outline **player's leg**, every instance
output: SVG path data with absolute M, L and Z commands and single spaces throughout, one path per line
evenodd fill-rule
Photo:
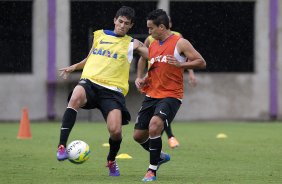
M 158 99 L 148 98 L 150 97 L 145 97 L 145 99 L 142 104 L 142 106 L 138 114 L 135 125 L 133 137 L 135 141 L 141 145 L 146 151 L 150 152 L 150 148 L 151 140 L 149 137 L 149 124 L 153 115 L 154 115 L 154 110 L 156 105 L 159 101 Z M 149 171 L 146 175 L 143 180 L 146 181 L 155 180 L 156 176 L 154 172 Z M 160 151 L 158 157 L 158 161 L 157 166 L 158 168 L 160 164 L 163 164 L 160 162 L 164 160 L 159 158 L 165 158 L 166 154 Z
M 149 123 L 151 118 L 152 118 L 154 112 L 155 104 L 159 101 L 157 100 L 146 96 L 138 113 L 134 129 L 133 138 L 136 142 L 140 144 L 146 151 L 149 151 Z
M 170 156 L 166 153 L 164 158 L 161 157 L 162 143 L 161 134 L 163 130 L 169 126 L 176 114 L 182 102 L 177 99 L 173 98 L 164 98 L 159 101 L 156 105 L 155 112 L 154 110 L 154 115 L 150 121 L 149 128 L 150 146 L 149 144 L 150 156 L 150 164 L 147 173 L 143 179 L 143 181 L 149 181 L 156 180 L 156 172 L 160 165 L 170 160 Z
M 76 120 L 77 110 L 87 102 L 86 95 L 86 93 L 83 87 L 79 85 L 77 85 L 74 89 L 68 104 L 68 106 L 66 109 L 62 119 L 62 123 L 60 131 L 60 137 L 57 154 L 57 159 L 60 161 L 67 159 L 66 146 L 68 138 L 72 129 L 74 125 Z
M 107 166 L 109 169 L 109 176 L 119 176 L 120 172 L 117 164 L 115 159 L 117 154 L 120 149 L 120 147 L 122 140 L 122 125 L 128 124 L 131 118 L 125 104 L 125 99 L 123 95 L 121 93 L 107 89 L 102 87 L 99 91 L 99 98 L 103 100 L 98 101 L 100 105 L 99 107 L 107 123 L 107 125 L 108 131 L 110 135 L 109 140 L 109 146 L 110 144 L 109 152 L 107 158 Z
M 174 136 L 172 132 L 171 126 L 168 126 L 164 131 L 166 132 L 168 139 L 172 137 L 174 137 Z
M 159 166 L 158 165 L 160 160 L 160 156 L 162 148 L 162 143 L 161 134 L 164 128 L 164 124 L 161 118 L 157 116 L 153 116 L 151 120 L 150 119 L 149 130 L 149 142 L 150 160 L 150 164 L 148 168 L 147 172 L 144 178 L 143 177 L 143 181 L 151 181 L 156 180 L 156 172 Z
M 122 139 L 122 117 L 121 110 L 117 109 L 113 109 L 115 110 L 110 111 L 107 118 L 107 126 L 110 136 L 109 141 L 110 147 L 110 151 L 108 156 L 108 160 L 114 161 L 117 154 L 120 148 L 120 144 Z
M 133 135 L 133 139 L 142 146 L 145 150 L 149 152 L 149 133 L 147 129 L 146 130 L 142 130 L 138 129 L 135 127 Z
M 168 138 L 168 143 L 170 148 L 175 148 L 179 146 L 179 143 L 175 136 L 173 135 L 171 125 L 169 125 L 165 130 L 166 133 Z
M 150 142 L 149 135 L 149 134 L 148 130 L 140 130 L 136 128 L 135 128 L 133 137 L 135 141 L 141 145 L 146 151 L 150 152 L 149 147 Z M 164 163 L 170 160 L 170 159 L 169 155 L 162 151 L 161 150 L 160 155 L 161 160 L 159 160 L 158 165 L 159 166 L 163 163 Z
M 168 137 L 168 143 L 170 148 L 175 148 L 179 146 L 180 145 L 178 141 L 175 136 L 174 136 L 172 132 L 172 128 L 171 124 L 182 102 L 177 99 L 171 98 L 167 98 L 163 100 L 172 108 L 171 110 L 170 115 L 170 117 L 168 117 L 168 124 L 166 128 L 165 127 L 165 131 Z
M 110 135 L 109 142 L 110 147 L 109 152 L 107 158 L 107 167 L 109 167 L 109 175 L 112 176 L 119 176 L 120 174 L 118 166 L 115 160 L 115 156 L 116 157 L 119 150 L 120 150 L 120 146 L 122 141 L 122 117 L 121 110 L 117 109 L 113 109 L 115 110 L 110 111 L 107 118 L 107 127 Z

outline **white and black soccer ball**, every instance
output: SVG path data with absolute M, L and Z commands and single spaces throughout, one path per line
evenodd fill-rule
M 75 140 L 68 144 L 67 148 L 68 160 L 73 163 L 77 164 L 81 164 L 88 160 L 89 159 L 90 149 L 89 145 L 83 141 L 79 140 Z

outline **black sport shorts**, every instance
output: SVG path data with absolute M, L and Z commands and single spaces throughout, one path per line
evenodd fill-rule
M 180 107 L 181 103 L 181 101 L 175 98 L 164 98 L 160 99 L 152 98 L 146 96 L 142 104 L 142 106 L 138 114 L 135 125 L 135 129 L 143 130 L 147 130 L 149 126 L 150 121 L 153 116 L 158 116 L 163 120 L 165 129 L 171 122 L 172 122 L 176 114 Z
M 80 108 L 87 109 L 93 109 L 98 108 L 101 112 L 106 122 L 108 114 L 108 113 L 114 109 L 118 109 L 121 110 L 122 114 L 122 125 L 124 125 L 128 124 L 131 119 L 130 113 L 129 112 L 126 107 L 125 98 L 122 93 L 111 90 L 96 84 L 87 79 L 81 79 L 78 84 L 84 88 L 86 92 L 87 103 L 82 107 Z M 72 92 L 70 93 L 68 100 L 68 102 L 71 96 Z

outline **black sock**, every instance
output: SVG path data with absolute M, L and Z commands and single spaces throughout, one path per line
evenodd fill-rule
M 120 148 L 120 147 L 122 140 L 119 140 L 115 141 L 117 140 L 112 140 L 110 137 L 109 140 L 110 148 L 109 153 L 107 159 L 107 161 L 114 161 L 117 154 Z
M 61 129 L 60 132 L 60 138 L 59 145 L 64 145 L 66 148 L 66 144 L 70 133 L 73 127 L 76 120 L 77 111 L 71 108 L 67 108 L 63 116 Z
M 140 144 L 143 148 L 149 152 L 149 140 L 148 138 L 145 142 Z
M 150 144 L 149 142 L 150 148 L 149 146 L 150 154 L 150 164 L 152 165 L 156 165 L 154 166 L 158 165 L 158 163 L 160 159 L 160 155 L 162 147 L 162 140 L 160 135 L 159 137 L 151 138 L 150 139 Z
M 171 126 L 169 125 L 165 130 L 166 133 L 168 138 L 174 137 L 173 133 L 172 132 Z

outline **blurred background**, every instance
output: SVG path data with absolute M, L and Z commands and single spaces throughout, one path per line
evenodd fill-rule
M 180 32 L 200 52 L 207 62 L 207 70 L 194 72 L 198 83 L 196 87 L 188 86 L 188 73 L 185 73 L 185 97 L 182 105 L 175 119 L 179 121 L 204 120 L 282 120 L 282 114 L 282 81 L 282 74 L 278 72 L 282 67 L 282 0 L 192 0 L 126 1 L 62 0 L 0 0 L 0 117 L 0 121 L 20 120 L 21 109 L 26 106 L 29 110 L 29 116 L 31 120 L 60 120 L 67 105 L 67 96 L 80 78 L 81 71 L 73 73 L 68 80 L 60 79 L 58 69 L 79 62 L 86 57 L 92 45 L 93 31 L 100 29 L 114 29 L 113 19 L 117 10 L 124 5 L 133 7 L 136 12 L 136 21 L 134 27 L 129 31 L 129 35 L 143 42 L 148 35 L 148 30 L 146 26 L 146 15 L 151 11 L 158 8 L 165 9 L 172 19 L 172 30 Z M 138 58 L 137 54 L 132 63 L 130 73 L 130 90 L 126 98 L 128 108 L 132 115 L 132 120 L 134 122 L 144 96 L 136 90 L 134 83 Z M 96 110 L 89 111 L 81 110 L 78 115 L 78 120 L 97 121 L 103 120 L 100 112 Z

